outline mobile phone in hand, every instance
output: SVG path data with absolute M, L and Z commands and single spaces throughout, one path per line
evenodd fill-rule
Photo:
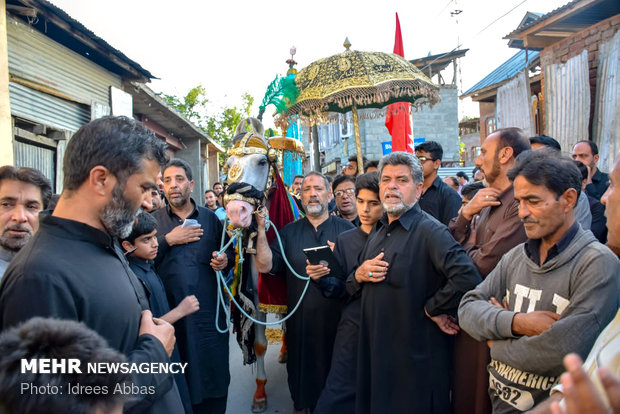
M 197 220 L 193 219 L 185 219 L 185 220 L 182 225 L 182 228 L 184 228 L 192 226 L 200 225 Z

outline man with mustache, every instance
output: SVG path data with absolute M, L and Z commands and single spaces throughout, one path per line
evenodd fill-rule
M 339 322 L 329 375 L 314 412 L 318 414 L 336 413 L 341 414 L 353 414 L 355 410 L 356 375 L 358 335 L 360 319 L 360 299 L 358 295 L 348 297 Z M 339 235 L 334 246 L 334 255 L 338 260 L 346 275 L 356 269 L 359 253 L 365 244 L 368 236 L 375 224 L 383 214 L 383 208 L 379 196 L 379 182 L 377 172 L 361 174 L 355 181 L 356 206 L 360 222 L 360 226 L 347 231 Z M 321 285 L 325 279 L 334 280 L 331 276 L 329 266 L 319 265 L 307 265 L 306 272 Z M 340 283 L 344 284 L 344 280 L 338 279 Z
M 488 187 L 479 191 L 455 219 L 451 220 L 449 227 L 452 234 L 457 241 L 461 243 L 484 278 L 494 268 L 504 253 L 525 240 L 525 233 L 518 216 L 518 204 L 514 198 L 513 186 L 507 176 L 507 171 L 513 166 L 515 158 L 522 152 L 530 149 L 529 140 L 519 128 L 507 128 L 498 130 L 486 138 L 481 148 L 481 152 L 474 163 L 485 173 L 485 180 Z M 475 235 L 470 233 L 470 225 L 473 218 L 477 213 L 480 217 Z
M 562 359 L 567 352 L 576 352 L 583 358 L 587 355 L 599 333 L 613 318 L 618 308 L 618 298 L 620 262 L 608 248 L 599 243 L 591 232 L 583 229 L 575 220 L 574 209 L 581 190 L 581 173 L 569 158 L 537 151 L 522 154 L 507 175 L 514 184 L 514 195 L 519 204 L 519 216 L 523 223 L 528 239 L 505 254 L 496 267 L 479 286 L 465 295 L 459 308 L 460 326 L 476 339 L 487 341 L 491 351 L 491 362 L 488 368 L 491 399 L 494 413 L 500 414 L 526 411 L 545 398 L 563 371 Z
M 481 189 L 449 224 L 450 231 L 456 240 L 461 243 L 484 278 L 490 273 L 505 253 L 526 239 L 525 232 L 518 215 L 518 204 L 515 200 L 513 187 L 506 174 L 513 164 L 516 157 L 522 152 L 530 149 L 530 141 L 519 128 L 505 128 L 496 131 L 485 139 L 475 164 L 484 174 L 486 188 Z M 476 341 L 461 330 L 456 339 L 454 358 L 454 414 L 487 414 L 492 411 L 488 393 L 489 384 L 486 367 L 490 360 L 489 350 L 485 343 Z
M 356 226 L 360 225 L 358 214 L 355 202 L 355 185 L 356 179 L 352 176 L 343 174 L 337 177 L 332 184 L 335 203 L 337 207 L 337 214 L 341 217 L 351 222 Z
M 288 381 L 295 412 L 313 411 L 325 382 L 330 368 L 333 346 L 339 319 L 344 303 L 341 298 L 325 297 L 318 284 L 312 280 L 296 313 L 287 322 L 287 335 L 288 357 L 287 363 Z M 279 230 L 284 252 L 276 239 L 269 247 L 266 239 L 264 218 L 256 215 L 258 227 L 256 263 L 258 272 L 275 274 L 286 270 L 288 306 L 290 312 L 298 302 L 306 285 L 306 281 L 297 279 L 284 263 L 284 255 L 297 273 L 306 276 L 306 258 L 302 249 L 326 245 L 330 242 L 334 242 L 339 234 L 354 227 L 350 222 L 328 213 L 329 184 L 325 176 L 316 172 L 310 172 L 304 178 L 301 188 L 301 201 L 307 217 L 291 223 Z M 343 275 L 331 275 L 337 277 Z
M 165 144 L 141 123 L 126 117 L 103 117 L 83 126 L 74 135 L 67 145 L 63 163 L 64 189 L 53 213 L 41 212 L 38 231 L 32 239 L 12 260 L 0 285 L 0 329 L 6 329 L 35 316 L 51 317 L 81 321 L 106 339 L 110 346 L 125 354 L 131 363 L 168 363 L 175 342 L 174 329 L 168 322 L 152 317 L 147 296 L 144 289 L 130 268 L 116 240 L 129 236 L 139 210 L 151 208 L 151 188 L 156 185 L 160 166 L 166 161 Z M 126 412 L 177 413 L 183 410 L 178 391 L 171 374 L 134 373 L 131 380 L 138 388 L 134 400 L 126 405 Z
M 38 228 L 38 213 L 46 207 L 51 197 L 51 183 L 40 171 L 30 168 L 17 168 L 9 165 L 0 168 L 0 279 L 11 260 L 17 253 L 31 238 Z
M 223 225 L 213 211 L 199 205 L 190 196 L 194 186 L 192 170 L 188 163 L 182 159 L 174 158 L 168 162 L 163 171 L 163 186 L 168 205 L 153 214 L 157 221 L 157 236 L 159 249 L 154 263 L 165 287 L 171 307 L 176 307 L 189 295 L 195 295 L 200 304 L 200 310 L 176 322 L 179 352 L 182 361 L 189 363 L 185 373 L 190 393 L 192 407 L 195 414 L 208 413 L 222 413 L 226 412 L 228 389 L 230 380 L 229 365 L 229 334 L 216 331 L 216 324 L 223 330 L 227 325 L 224 311 L 220 309 L 219 319 L 215 320 L 218 306 L 216 271 L 221 270 L 226 274 L 234 264 L 234 254 L 231 247 L 223 255 L 217 256 L 222 239 Z M 195 220 L 194 224 L 188 226 L 183 224 L 186 219 Z
M 531 149 L 529 140 L 520 128 L 507 128 L 498 130 L 486 138 L 481 148 L 481 152 L 474 163 L 483 171 L 487 188 L 482 188 L 449 224 L 450 231 L 456 240 L 461 243 L 477 267 L 483 278 L 487 276 L 506 252 L 526 240 L 526 235 L 518 215 L 518 203 L 514 198 L 513 186 L 507 176 L 507 171 L 513 166 L 515 158 L 522 152 Z M 486 414 L 491 412 L 490 402 L 488 396 L 488 376 L 485 368 L 490 359 L 486 344 L 477 342 L 464 332 L 460 332 L 456 339 L 455 358 L 454 413 Z
M 451 359 L 452 337 L 459 330 L 454 317 L 462 295 L 481 281 L 480 275 L 462 247 L 454 240 L 445 226 L 422 211 L 417 201 L 424 184 L 423 170 L 416 156 L 403 152 L 395 152 L 383 157 L 379 165 L 379 181 L 380 199 L 386 212 L 374 226 L 360 255 L 358 268 L 349 275 L 347 282 L 349 293 L 361 294 L 361 319 L 359 331 L 356 413 L 410 413 L 443 414 L 450 412 Z
M 577 142 L 573 148 L 572 153 L 572 158 L 581 162 L 590 167 L 591 177 L 591 183 L 587 185 L 586 192 L 598 201 L 601 197 L 605 192 L 609 184 L 609 175 L 599 170 L 596 165 L 599 159 L 599 153 L 597 145 L 592 141 L 586 140 Z

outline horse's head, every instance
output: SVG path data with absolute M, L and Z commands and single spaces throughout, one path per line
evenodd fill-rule
M 249 118 L 242 121 L 237 128 L 237 133 L 233 140 L 234 147 L 228 152 L 229 156 L 226 163 L 229 186 L 224 197 L 226 205 L 227 216 L 234 227 L 243 228 L 249 227 L 252 221 L 252 212 L 262 203 L 269 176 L 271 163 L 275 161 L 276 157 L 275 150 L 269 147 L 268 141 L 263 137 L 263 128 L 259 121 L 253 118 Z M 254 128 L 254 132 L 244 132 L 246 120 L 250 122 Z

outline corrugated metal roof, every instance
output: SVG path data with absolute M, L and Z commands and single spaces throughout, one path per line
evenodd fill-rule
M 583 0 L 574 0 L 548 13 L 543 15 L 537 19 L 533 20 L 530 22 L 519 27 L 515 30 L 504 37 L 504 39 L 512 38 L 512 36 L 522 32 L 528 28 L 545 20 L 567 9 Z
M 14 7 L 25 6 L 36 10 L 37 17 L 41 15 L 41 19 L 37 18 L 29 24 L 54 40 L 75 51 L 87 59 L 91 60 L 111 71 L 120 74 L 129 79 L 145 82 L 155 78 L 150 72 L 99 37 L 78 21 L 74 19 L 63 10 L 46 0 L 6 0 L 7 12 L 15 11 Z M 16 11 L 15 16 L 28 23 L 28 19 Z
M 225 152 L 224 148 L 212 138 L 186 118 L 178 111 L 167 103 L 151 89 L 146 85 L 136 82 L 130 82 L 125 84 L 125 91 L 133 96 L 134 113 L 138 113 L 146 116 L 168 130 L 174 136 L 180 138 L 192 138 L 210 144 L 219 152 Z
M 500 84 L 512 78 L 513 77 L 526 67 L 526 50 L 521 50 L 497 68 L 467 91 L 461 95 L 461 98 L 469 96 L 476 92 L 489 87 Z M 539 55 L 538 51 L 528 51 L 528 59 L 531 64 Z

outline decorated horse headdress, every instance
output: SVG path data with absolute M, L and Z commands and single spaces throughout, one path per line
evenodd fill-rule
M 268 140 L 264 136 L 264 127 L 258 119 L 249 117 L 243 120 L 237 127 L 233 141 L 233 147 L 228 151 L 227 178 L 230 185 L 224 198 L 225 203 L 231 200 L 239 200 L 248 202 L 254 206 L 258 206 L 263 198 L 265 189 L 269 186 L 270 167 L 277 161 L 277 150 L 271 147 Z M 252 130 L 246 131 L 247 123 L 251 124 Z M 259 157 L 249 157 L 257 154 Z

